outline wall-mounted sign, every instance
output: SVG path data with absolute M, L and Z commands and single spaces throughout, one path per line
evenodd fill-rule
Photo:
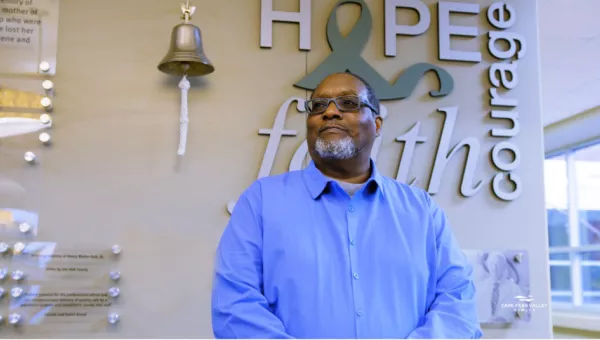
M 521 195 L 523 185 L 516 171 L 520 163 L 521 157 L 518 146 L 509 140 L 519 134 L 518 111 L 518 100 L 511 97 L 507 90 L 513 89 L 518 85 L 517 60 L 525 57 L 526 41 L 519 33 L 508 31 L 516 22 L 516 10 L 511 6 L 501 2 L 494 3 L 483 12 L 477 3 L 439 1 L 437 5 L 438 21 L 438 60 L 477 63 L 482 61 L 481 51 L 465 51 L 452 49 L 450 43 L 452 36 L 479 38 L 479 27 L 451 25 L 450 18 L 452 14 L 483 15 L 494 30 L 488 33 L 488 51 L 498 62 L 490 66 L 486 75 L 490 83 L 490 117 L 495 120 L 491 127 L 481 127 L 493 137 L 505 138 L 492 148 L 490 156 L 498 172 L 490 180 L 493 194 L 501 200 L 512 201 Z M 361 57 L 361 52 L 369 39 L 373 23 L 369 8 L 364 0 L 339 0 L 333 9 L 327 22 L 326 35 L 332 52 L 311 72 L 292 85 L 309 90 L 314 90 L 318 83 L 329 74 L 349 70 L 367 80 L 382 101 L 401 100 L 408 98 L 426 73 L 433 72 L 439 80 L 439 86 L 428 93 L 433 97 L 443 97 L 451 93 L 455 86 L 452 75 L 441 66 L 428 63 L 417 63 L 409 67 L 391 84 Z M 431 194 L 436 194 L 439 189 L 447 163 L 463 147 L 468 150 L 460 184 L 460 194 L 469 198 L 481 190 L 485 181 L 477 171 L 483 166 L 478 163 L 481 148 L 480 141 L 475 137 L 466 137 L 451 147 L 450 143 L 460 109 L 458 103 L 437 109 L 444 119 L 429 182 L 423 187 Z M 398 35 L 415 36 L 426 33 L 431 25 L 431 14 L 428 7 L 418 0 L 386 0 L 384 4 L 385 19 L 384 32 L 385 39 L 384 54 L 389 57 L 396 56 L 396 39 Z M 261 26 L 260 47 L 272 48 L 272 32 L 275 22 L 297 23 L 300 27 L 299 50 L 311 50 L 311 0 L 299 0 L 300 12 L 285 12 L 273 10 L 273 0 L 261 0 Z M 297 131 L 284 128 L 287 109 L 296 101 L 298 112 L 303 112 L 304 98 L 293 97 L 286 100 L 279 110 L 272 128 L 259 130 L 259 135 L 270 135 L 257 178 L 269 176 L 282 136 L 296 136 Z M 428 137 L 419 135 L 421 122 L 417 120 L 410 130 L 394 139 L 405 144 L 396 176 L 397 181 L 418 185 L 422 183 L 418 178 L 408 178 L 416 145 L 427 142 Z M 360 6 L 361 13 L 350 33 L 343 37 L 338 29 L 336 11 L 341 5 L 352 4 Z M 295 152 L 290 163 L 289 170 L 299 170 L 305 166 L 308 155 L 307 145 L 305 140 Z M 419 22 L 413 25 L 401 25 L 396 22 L 396 12 L 400 9 L 415 10 L 419 15 Z M 381 135 L 375 143 L 372 156 L 375 161 L 381 143 Z M 504 152 L 512 154 L 511 160 L 507 161 L 499 155 Z M 381 110 L 385 115 L 394 115 L 382 103 Z M 227 206 L 230 214 L 235 204 L 232 200 Z M 512 128 L 502 127 L 507 121 L 511 122 Z
M 487 250 L 465 249 L 464 253 L 473 267 L 473 279 L 476 289 L 478 318 L 482 324 L 506 324 L 530 322 L 534 312 L 540 312 L 548 308 L 548 304 L 539 302 L 531 293 L 530 261 L 527 250 Z
M 44 73 L 49 74 L 55 74 L 57 47 L 58 21 L 59 11 L 59 0 L 0 0 L 0 51 L 0 74 L 27 75 Z M 48 70 L 40 65 L 49 65 Z

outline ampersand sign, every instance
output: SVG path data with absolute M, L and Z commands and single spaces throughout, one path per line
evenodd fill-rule
M 417 63 L 406 69 L 392 85 L 378 73 L 362 58 L 361 54 L 370 37 L 372 22 L 371 12 L 364 0 L 340 0 L 333 9 L 328 20 L 326 31 L 327 38 L 332 52 L 323 63 L 293 86 L 308 90 L 314 90 L 322 79 L 333 73 L 350 71 L 362 77 L 370 83 L 380 100 L 404 99 L 410 96 L 420 80 L 427 72 L 432 71 L 436 74 L 440 84 L 439 90 L 433 90 L 428 93 L 433 97 L 445 96 L 452 92 L 454 85 L 453 77 L 445 70 L 435 65 L 428 63 Z M 348 35 L 344 37 L 340 33 L 337 23 L 336 9 L 345 4 L 358 4 L 361 8 L 360 17 Z

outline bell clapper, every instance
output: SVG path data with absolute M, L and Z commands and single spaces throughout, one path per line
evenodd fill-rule
M 187 71 L 190 66 L 187 62 L 182 64 L 183 72 L 183 77 L 179 83 L 179 87 L 181 90 L 181 98 L 180 121 L 180 140 L 177 154 L 181 156 L 185 154 L 187 138 L 188 124 L 189 120 L 188 116 L 187 93 L 191 85 L 187 77 Z
M 183 73 L 185 77 L 187 74 L 188 69 L 189 71 L 190 65 L 190 64 L 186 62 L 183 62 L 181 65 L 182 70 L 183 68 Z

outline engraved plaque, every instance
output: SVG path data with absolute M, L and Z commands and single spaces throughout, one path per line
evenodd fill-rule
M 110 247 L 91 246 L 81 245 L 76 246 L 59 244 L 55 242 L 31 242 L 27 243 L 23 243 L 19 249 L 16 249 L 16 244 L 13 245 L 13 262 L 34 265 L 41 267 L 45 267 L 49 265 L 98 266 L 105 266 L 116 263 L 118 256 L 113 253 Z
M 120 277 L 117 267 L 117 256 L 108 248 L 95 247 L 77 248 L 70 246 L 62 247 L 53 242 L 31 242 L 29 243 L 14 244 L 12 248 L 12 262 L 7 269 L 11 274 L 21 270 L 24 277 L 17 281 L 24 282 L 28 284 L 46 284 L 59 283 L 64 287 L 95 287 L 113 285 Z
M 0 56 L 0 73 L 7 74 L 13 74 L 32 75 L 42 73 L 55 74 L 56 70 L 55 65 L 56 61 L 59 7 L 59 0 L 25 0 L 23 1 L 0 1 L 0 22 L 3 28 L 0 32 L 0 48 L 3 52 Z M 48 69 L 39 66 L 43 60 L 49 64 Z
M 111 285 L 118 281 L 112 278 L 116 274 L 120 279 L 120 273 L 116 270 L 112 270 L 108 267 L 57 265 L 47 265 L 42 267 L 27 265 L 12 265 L 8 267 L 0 267 L 0 271 L 6 271 L 6 279 L 15 283 L 34 284 L 47 284 L 59 282 L 64 287 L 97 287 Z
M 112 297 L 109 290 L 96 288 L 92 289 L 68 289 L 58 286 L 50 286 L 31 285 L 27 286 L 13 286 L 9 289 L 5 288 L 7 295 L 0 304 L 2 308 L 2 316 L 7 321 L 4 329 L 23 334 L 32 334 L 47 335 L 53 333 L 61 332 L 89 334 L 95 332 L 103 332 L 114 326 L 109 321 L 109 315 L 118 309 L 121 297 Z
M 7 337 L 23 335 L 46 336 L 53 334 L 79 334 L 82 338 L 91 333 L 104 332 L 118 327 L 119 315 L 118 308 L 123 299 L 119 285 L 120 273 L 117 268 L 120 246 L 86 246 L 78 244 L 61 244 L 54 242 L 30 242 L 14 241 L 0 241 L 0 250 L 4 250 L 0 259 L 0 292 L 3 293 L 0 299 L 0 315 L 3 321 L 0 327 L 0 337 Z

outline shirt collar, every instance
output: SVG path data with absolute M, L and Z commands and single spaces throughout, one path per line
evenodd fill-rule
M 332 181 L 332 180 L 323 175 L 316 167 L 313 161 L 311 160 L 308 166 L 303 171 L 304 180 L 313 199 L 318 199 L 327 187 L 328 183 Z M 370 163 L 372 171 L 370 178 L 365 183 L 365 185 L 376 188 L 379 188 L 383 194 L 383 178 L 376 166 L 374 161 L 370 158 Z

